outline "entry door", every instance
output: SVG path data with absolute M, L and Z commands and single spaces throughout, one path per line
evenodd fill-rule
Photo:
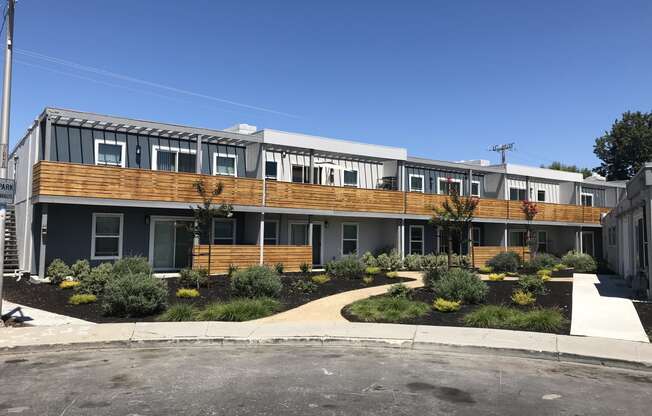
M 321 253 L 322 249 L 322 224 L 313 223 L 312 226 L 313 227 L 312 234 L 312 259 L 313 265 L 321 265 L 322 263 Z
M 594 233 L 592 232 L 582 232 L 582 249 L 583 253 L 591 255 L 592 257 L 596 257 L 595 256 L 594 237 Z
M 189 266 L 190 251 L 192 247 L 193 237 L 190 227 L 193 221 L 183 220 L 153 219 L 153 237 L 151 240 L 153 245 L 152 252 L 152 265 L 155 270 L 167 270 L 180 269 Z

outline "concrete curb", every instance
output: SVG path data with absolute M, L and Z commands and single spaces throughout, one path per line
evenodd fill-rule
M 590 337 L 580 337 L 538 333 L 488 329 L 387 324 L 318 322 L 300 323 L 272 323 L 190 322 L 178 323 L 147 323 L 107 324 L 42 328 L 33 327 L 2 329 L 0 343 L 0 355 L 36 352 L 120 348 L 141 348 L 185 346 L 241 346 L 258 347 L 271 345 L 294 346 L 314 346 L 360 348 L 389 348 L 426 351 L 497 355 L 592 364 L 652 371 L 652 344 Z

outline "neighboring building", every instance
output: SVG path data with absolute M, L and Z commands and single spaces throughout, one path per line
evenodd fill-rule
M 214 221 L 208 238 L 195 253 L 203 253 L 212 242 L 212 270 L 223 270 L 230 264 L 283 263 L 294 269 L 303 261 L 319 266 L 346 253 L 397 249 L 403 254 L 437 252 L 445 249 L 440 233 L 428 223 L 433 207 L 441 203 L 451 189 L 481 198 L 473 229 L 474 255 L 480 262 L 499 251 L 524 246 L 527 223 L 521 209 L 521 199 L 537 201 L 540 211 L 532 225 L 539 250 L 560 254 L 576 249 L 601 258 L 602 250 L 601 217 L 618 202 L 623 185 L 592 179 L 584 180 L 580 174 L 516 165 L 490 165 L 484 161 L 446 162 L 408 156 L 405 148 L 374 145 L 265 129 L 243 124 L 222 131 L 143 121 L 47 107 L 13 150 L 10 161 L 16 180 L 15 211 L 20 269 L 42 275 L 54 257 L 70 263 L 82 257 L 96 264 L 136 253 L 148 257 L 156 271 L 175 270 L 190 264 L 193 239 L 188 227 L 192 221 L 190 206 L 200 201 L 192 183 L 202 178 L 212 186 L 221 182 L 225 190 L 218 200 L 233 204 L 234 216 Z M 466 249 L 457 242 L 456 249 L 464 253 Z
M 652 234 L 650 217 L 652 219 L 652 163 L 648 162 L 631 180 L 626 182 L 626 191 L 621 194 L 617 205 L 603 220 L 604 234 L 603 232 L 604 259 L 612 270 L 623 276 L 638 293 L 652 299 L 652 273 L 649 266 L 650 251 L 649 238 Z

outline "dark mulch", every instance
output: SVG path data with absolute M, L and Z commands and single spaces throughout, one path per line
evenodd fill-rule
M 95 303 L 82 305 L 68 305 L 68 298 L 75 293 L 72 289 L 63 290 L 54 285 L 44 284 L 36 285 L 30 284 L 24 279 L 17 283 L 13 277 L 4 277 L 4 298 L 12 302 L 97 323 L 148 321 L 154 321 L 156 316 L 133 318 L 127 318 L 107 317 L 102 315 L 99 301 Z M 323 285 L 317 285 L 317 291 L 310 293 L 298 293 L 290 291 L 291 283 L 300 280 L 309 280 L 314 273 L 304 275 L 296 273 L 281 276 L 284 287 L 279 299 L 283 306 L 282 311 L 290 309 L 319 298 L 347 291 L 368 287 L 408 281 L 412 279 L 391 279 L 382 274 L 376 275 L 373 282 L 367 286 L 362 280 L 332 279 Z M 229 278 L 225 276 L 211 278 L 209 287 L 200 288 L 200 297 L 192 299 L 180 299 L 175 296 L 178 287 L 175 279 L 167 279 L 168 291 L 168 304 L 181 303 L 191 303 L 197 306 L 202 306 L 213 302 L 229 300 L 231 296 L 229 292 Z
M 652 302 L 634 302 L 634 305 L 644 329 L 652 342 Z
M 568 320 L 568 325 L 557 333 L 565 335 L 570 334 L 570 322 L 572 310 L 572 282 L 547 282 L 548 294 L 537 296 L 535 305 L 528 307 L 520 307 L 511 302 L 511 295 L 516 287 L 516 281 L 488 281 L 489 291 L 485 304 L 512 306 L 525 309 L 536 307 L 559 307 L 564 315 Z M 415 319 L 406 320 L 403 324 L 410 324 L 444 326 L 463 327 L 462 317 L 482 305 L 462 305 L 459 311 L 446 313 L 439 312 L 433 309 L 426 315 Z M 433 292 L 425 288 L 421 288 L 413 290 L 413 299 L 432 305 L 435 297 Z M 348 321 L 361 322 L 357 318 L 352 316 L 345 307 L 341 313 Z

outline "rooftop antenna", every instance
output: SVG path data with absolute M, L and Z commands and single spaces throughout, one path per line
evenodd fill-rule
M 498 152 L 501 154 L 501 164 L 506 164 L 507 160 L 506 153 L 507 155 L 507 151 L 512 151 L 515 143 L 511 142 L 513 143 L 511 143 L 496 145 L 491 146 L 489 150 L 491 151 Z

